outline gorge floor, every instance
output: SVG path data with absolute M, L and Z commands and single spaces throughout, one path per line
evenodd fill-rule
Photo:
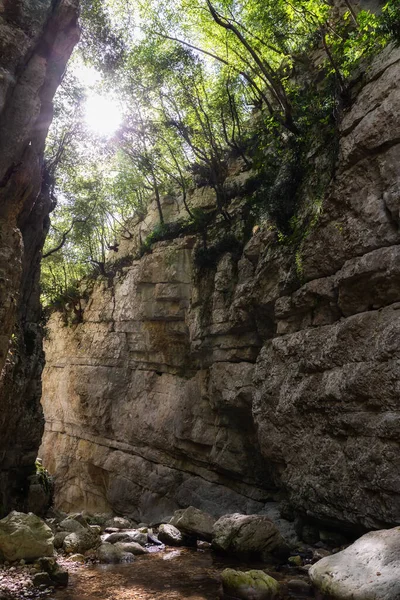
M 277 571 L 274 567 L 263 564 L 248 564 L 230 559 L 221 559 L 208 550 L 177 549 L 168 548 L 139 557 L 132 563 L 115 565 L 96 565 L 81 568 L 71 573 L 69 588 L 55 592 L 48 600 L 216 600 L 221 597 L 220 572 L 227 567 L 246 570 L 250 568 L 259 568 L 265 570 L 282 583 L 283 599 L 300 600 L 306 598 L 317 598 L 323 600 L 322 596 L 315 596 L 309 585 L 307 574 L 299 574 L 297 570 L 292 568 Z M 297 589 L 293 589 L 293 581 L 297 581 Z

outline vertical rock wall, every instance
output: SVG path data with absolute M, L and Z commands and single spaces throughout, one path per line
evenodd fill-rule
M 23 508 L 27 498 L 28 477 L 32 472 L 43 428 L 43 420 L 40 404 L 43 357 L 40 325 L 39 276 L 41 251 L 47 230 L 50 201 L 42 173 L 44 143 L 52 117 L 52 100 L 74 46 L 79 39 L 78 16 L 78 0 L 0 0 L 0 374 L 0 516 L 12 508 Z
M 46 465 L 56 476 L 57 504 L 65 509 L 113 510 L 146 519 L 164 516 L 176 508 L 192 504 L 216 514 L 231 511 L 260 511 L 270 499 L 285 498 L 287 514 L 355 529 L 400 524 L 400 387 L 400 257 L 399 250 L 400 150 L 400 50 L 388 47 L 369 69 L 363 85 L 342 121 L 338 171 L 326 194 L 321 217 L 294 254 L 293 246 L 283 246 L 266 225 L 255 232 L 238 259 L 237 252 L 225 252 L 213 267 L 195 270 L 193 260 L 194 236 L 155 244 L 152 253 L 132 262 L 113 277 L 95 282 L 80 323 L 66 328 L 58 314 L 51 319 L 43 395 L 46 429 L 41 452 Z M 232 171 L 225 183 L 231 197 L 239 191 L 249 174 Z M 210 190 L 201 189 L 191 196 L 192 205 L 206 207 L 213 203 Z M 165 208 L 171 218 L 180 211 L 168 197 Z M 154 219 L 151 214 L 137 229 L 148 232 Z M 234 219 L 241 200 L 234 198 L 229 209 Z M 125 243 L 121 253 L 136 252 Z

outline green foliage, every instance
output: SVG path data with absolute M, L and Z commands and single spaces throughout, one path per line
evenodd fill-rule
M 382 11 L 382 15 L 380 21 L 380 27 L 381 33 L 385 36 L 387 36 L 394 41 L 397 45 L 400 44 L 400 0 L 392 0 L 383 7 Z
M 157 242 L 170 239 L 174 239 L 187 230 L 187 221 L 180 220 L 170 223 L 162 223 L 158 224 L 146 238 L 143 243 L 141 249 L 141 253 L 143 254 L 149 251 L 152 245 Z
M 202 233 L 206 231 L 207 227 L 214 216 L 214 211 L 209 211 L 207 212 L 199 208 L 196 208 L 191 210 L 191 216 L 186 219 L 180 219 L 176 221 L 168 223 L 159 223 L 145 239 L 141 247 L 141 256 L 151 250 L 151 246 L 155 243 L 161 241 L 174 239 L 178 236 L 198 233 Z
M 54 484 L 53 479 L 49 473 L 47 469 L 44 468 L 40 459 L 36 459 L 35 466 L 36 472 L 36 476 L 38 481 L 43 488 L 45 492 L 51 496 L 54 490 Z
M 194 262 L 197 268 L 202 269 L 211 269 L 216 268 L 218 262 L 224 253 L 231 253 L 236 260 L 238 260 L 243 250 L 243 244 L 233 233 L 225 233 L 223 237 L 208 247 L 197 247 L 194 258 Z
M 225 187 L 229 157 L 236 156 L 257 173 L 247 191 L 252 216 L 272 220 L 285 241 L 299 237 L 299 229 L 308 227 L 296 217 L 303 191 L 317 204 L 333 171 L 337 146 L 337 121 L 353 78 L 366 61 L 391 40 L 399 40 L 400 0 L 389 0 L 380 16 L 364 10 L 340 16 L 329 0 L 250 0 L 243 4 L 232 0 L 206 0 L 200 5 L 187 0 L 168 0 L 161 6 L 158 0 L 82 0 L 82 44 L 57 97 L 54 122 L 48 143 L 46 167 L 55 209 L 43 259 L 42 282 L 44 303 L 60 306 L 66 305 L 73 283 L 95 271 L 105 277 L 125 265 L 113 260 L 114 267 L 107 267 L 108 253 L 117 250 L 120 237 L 130 239 L 135 216 L 145 215 L 149 203 L 156 201 L 160 222 L 143 243 L 141 252 L 149 252 L 153 243 L 187 233 L 201 233 L 204 241 L 214 215 L 190 208 L 188 190 L 194 186 L 211 186 L 216 192 L 218 213 L 228 220 L 226 208 L 231 198 Z M 90 133 L 84 123 L 85 94 L 112 91 L 125 104 L 123 125 L 109 141 Z M 187 216 L 174 224 L 165 224 L 161 199 L 166 195 L 174 196 L 186 210 Z M 226 245 L 235 245 L 229 237 L 200 250 L 196 260 L 203 265 L 214 265 Z M 85 63 L 103 74 L 100 82 L 88 92 L 73 74 Z M 321 169 L 312 151 L 323 147 L 327 158 Z M 321 58 L 316 65 L 309 58 L 315 50 Z

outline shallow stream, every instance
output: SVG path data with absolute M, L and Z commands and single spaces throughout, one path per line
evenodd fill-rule
M 242 570 L 262 568 L 282 583 L 283 599 L 304 600 L 304 598 L 323 598 L 307 591 L 308 575 L 292 568 L 286 568 L 276 572 L 273 566 L 267 570 L 265 564 L 245 564 L 217 557 L 209 550 L 175 549 L 168 548 L 164 550 L 137 557 L 131 564 L 83 566 L 71 573 L 69 586 L 64 590 L 60 590 L 50 596 L 51 600 L 216 600 L 221 597 L 220 573 L 226 566 Z M 304 582 L 304 591 L 293 591 L 293 584 L 287 585 L 297 579 L 298 587 Z

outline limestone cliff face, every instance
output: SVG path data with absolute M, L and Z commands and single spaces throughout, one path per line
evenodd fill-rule
M 337 174 L 327 193 L 319 222 L 304 240 L 295 258 L 292 248 L 280 245 L 266 226 L 254 233 L 240 257 L 226 251 L 214 268 L 195 270 L 193 260 L 195 236 L 154 244 L 152 253 L 134 262 L 111 280 L 98 280 L 85 307 L 82 324 L 66 328 L 57 314 L 51 318 L 43 394 L 46 429 L 41 453 L 47 467 L 56 475 L 57 504 L 65 509 L 112 510 L 145 519 L 169 515 L 175 508 L 192 504 L 218 515 L 228 511 L 259 512 L 268 500 L 284 498 L 287 513 L 349 527 L 379 527 L 400 522 L 399 451 L 400 248 L 399 219 L 400 179 L 400 50 L 386 49 L 368 71 L 368 78 L 341 124 L 340 158 Z M 226 183 L 231 191 L 240 188 L 249 174 L 232 172 Z M 212 195 L 205 189 L 196 191 L 190 202 L 205 206 L 212 202 Z M 137 238 L 151 228 L 152 214 L 136 228 Z M 164 207 L 171 219 L 181 210 L 169 199 Z M 134 251 L 136 238 L 120 249 L 124 254 Z
M 12 508 L 23 508 L 27 496 L 28 478 L 33 469 L 43 427 L 43 419 L 40 405 L 41 387 L 40 378 L 43 362 L 40 327 L 39 288 L 38 284 L 40 255 L 48 225 L 50 202 L 42 173 L 44 143 L 52 116 L 52 99 L 61 79 L 66 63 L 79 36 L 77 22 L 78 0 L 62 0 L 55 2 L 48 0 L 0 0 L 0 374 L 0 516 Z

